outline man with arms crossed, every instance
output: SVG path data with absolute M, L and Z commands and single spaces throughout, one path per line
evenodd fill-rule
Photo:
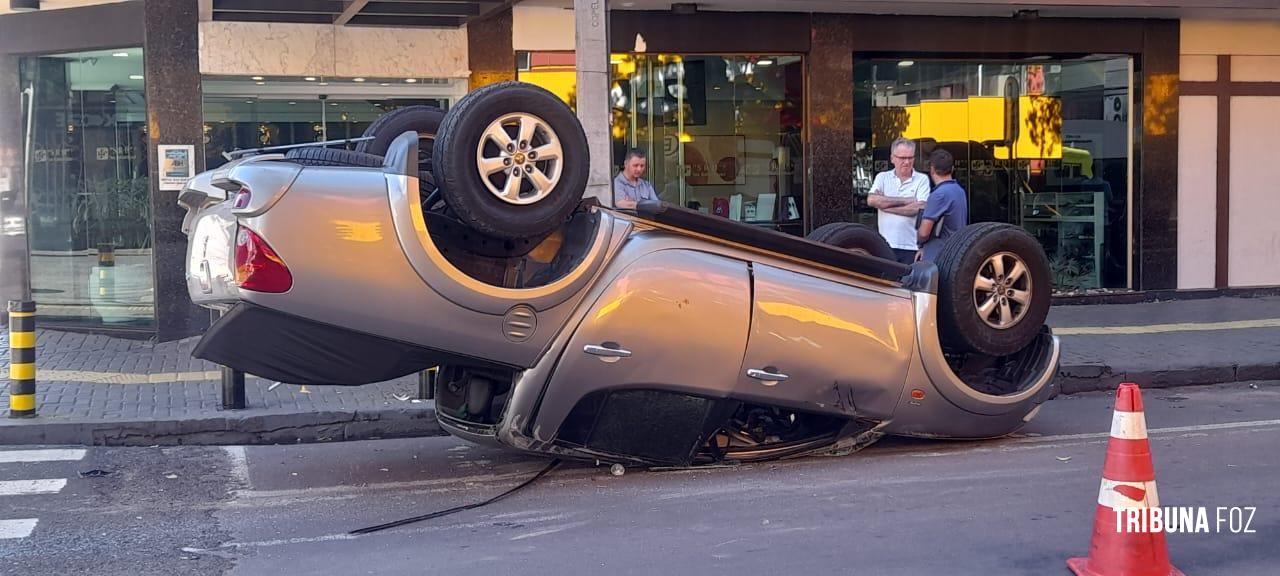
M 658 196 L 651 183 L 643 178 L 647 167 L 647 161 L 645 152 L 639 149 L 631 149 L 626 155 L 622 169 L 613 181 L 614 207 L 618 209 L 629 210 L 634 210 L 639 202 L 658 200 Z
M 900 137 L 895 140 L 890 147 L 893 170 L 877 173 L 867 203 L 878 210 L 878 224 L 879 232 L 893 250 L 899 262 L 908 263 L 915 261 L 918 250 L 916 216 L 924 207 L 930 193 L 930 177 L 913 169 L 917 147 L 912 140 Z

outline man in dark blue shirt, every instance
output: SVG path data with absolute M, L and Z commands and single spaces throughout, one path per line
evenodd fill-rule
M 967 198 L 965 190 L 953 177 L 954 163 L 953 156 L 945 150 L 938 148 L 930 156 L 930 176 L 936 186 L 930 193 L 918 229 L 918 239 L 921 246 L 921 259 L 925 261 L 935 261 L 944 243 L 951 237 L 960 232 L 967 224 Z

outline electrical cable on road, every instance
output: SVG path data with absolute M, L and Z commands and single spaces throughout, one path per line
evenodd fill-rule
M 514 487 L 509 490 L 482 502 L 470 504 L 409 518 L 351 531 L 349 534 L 354 535 L 367 534 L 412 523 L 441 517 L 462 511 L 478 508 L 498 501 L 530 485 L 553 470 L 561 463 L 561 459 L 554 459 L 549 465 L 532 477 L 519 485 Z

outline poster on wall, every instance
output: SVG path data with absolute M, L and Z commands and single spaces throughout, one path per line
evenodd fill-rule
M 180 191 L 188 180 L 194 177 L 194 145 L 158 145 L 158 156 L 160 160 L 159 189 L 163 191 Z

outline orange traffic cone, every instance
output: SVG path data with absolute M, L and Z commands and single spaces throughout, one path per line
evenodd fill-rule
M 1163 530 L 1131 531 L 1123 529 L 1126 509 L 1137 509 L 1149 519 L 1149 510 L 1160 507 L 1140 392 L 1137 384 L 1123 383 L 1117 391 L 1112 429 L 1104 466 L 1088 558 L 1069 558 L 1066 565 L 1078 576 L 1183 576 L 1182 572 L 1171 565 Z

